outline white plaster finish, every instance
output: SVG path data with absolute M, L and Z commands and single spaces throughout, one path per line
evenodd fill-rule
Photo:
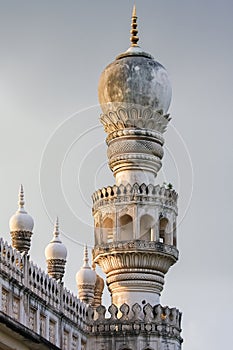
M 53 239 L 50 242 L 45 249 L 45 252 L 46 260 L 55 259 L 57 259 L 66 260 L 67 256 L 67 250 L 65 246 L 62 242 L 60 238 L 59 225 L 58 218 L 57 218 L 54 225 Z
M 61 284 L 54 279 L 49 277 L 45 272 L 29 261 L 28 255 L 22 255 L 15 249 L 14 249 L 1 239 L 0 240 L 0 312 L 5 310 L 7 315 L 13 318 L 19 315 L 19 321 L 21 325 L 33 327 L 33 332 L 49 340 L 49 323 L 51 319 L 55 322 L 54 335 L 54 341 L 59 348 L 60 346 L 60 335 L 57 330 L 63 329 L 64 325 L 68 326 L 70 330 L 79 335 L 81 334 L 86 340 L 86 334 L 84 334 L 86 327 L 86 305 L 78 299 Z M 44 317 L 44 334 L 42 334 L 40 318 Z M 8 306 L 4 306 L 2 300 L 2 295 L 7 295 L 4 302 Z M 19 300 L 19 303 L 16 310 L 15 299 Z M 21 350 L 20 343 L 15 347 Z M 71 349 L 71 340 L 70 338 L 69 345 Z M 76 349 L 80 350 L 81 346 Z M 31 313 L 31 321 L 29 321 Z
M 80 300 L 88 304 L 93 304 L 94 302 L 94 294 L 96 283 L 97 275 L 95 271 L 90 267 L 89 262 L 87 246 L 85 246 L 84 251 L 84 260 L 83 258 L 84 263 L 80 270 L 77 272 L 76 277 L 76 281 L 78 289 L 78 293 Z
M 109 242 L 107 232 L 104 226 L 105 220 L 108 218 L 112 220 L 112 239 L 114 242 L 134 239 L 144 239 L 148 241 L 159 241 L 160 217 L 167 218 L 169 226 L 166 232 L 165 243 L 173 245 L 173 227 L 176 223 L 177 209 L 177 193 L 173 190 L 166 189 L 163 187 L 151 185 L 147 186 L 144 184 L 140 186 L 136 184 L 132 186 L 128 184 L 125 186 L 116 186 L 104 188 L 98 191 L 93 194 L 93 212 L 95 224 L 95 245 L 105 244 Z M 132 218 L 132 228 L 128 225 L 122 226 L 120 220 L 126 215 Z
M 60 238 L 59 226 L 58 217 L 55 222 L 53 235 L 53 239 L 50 242 L 45 249 L 45 254 L 48 274 L 52 277 L 58 280 L 62 280 L 63 277 L 65 272 L 65 268 L 67 255 L 67 250 L 65 246 L 62 242 Z
M 178 258 L 178 251 L 173 246 L 174 241 L 173 234 L 173 227 L 177 214 L 177 195 L 175 191 L 164 187 L 143 184 L 139 186 L 138 184 L 129 184 L 104 188 L 93 194 L 93 211 L 96 230 L 95 247 L 93 251 L 94 262 L 98 263 L 106 275 L 106 281 L 112 298 L 112 302 L 119 305 L 126 301 L 130 306 L 138 300 L 144 300 L 146 295 L 148 302 L 152 303 L 159 302 L 159 297 L 163 288 L 164 282 L 164 276 L 170 267 L 175 263 Z M 160 219 L 166 220 L 165 231 L 160 235 Z M 107 219 L 112 224 L 105 228 Z M 128 219 L 122 227 L 122 218 Z
M 33 218 L 28 214 L 24 208 L 24 193 L 23 186 L 21 185 L 19 190 L 19 194 L 18 209 L 15 214 L 11 217 L 9 222 L 10 230 L 11 232 L 20 231 L 32 232 L 34 224 Z

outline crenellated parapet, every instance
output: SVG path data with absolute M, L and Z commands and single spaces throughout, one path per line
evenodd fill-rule
M 162 242 L 166 244 L 176 246 L 176 228 L 177 206 L 177 194 L 174 190 L 163 187 L 165 186 L 140 184 L 133 184 L 108 186 L 95 192 L 92 197 L 93 201 L 93 213 L 95 225 L 95 245 L 104 245 L 107 243 L 119 241 L 128 241 L 134 239 L 141 240 Z
M 93 214 L 101 207 L 110 204 L 118 204 L 123 203 L 128 204 L 134 202 L 143 204 L 144 203 L 152 202 L 154 203 L 158 202 L 165 207 L 170 207 L 174 209 L 177 214 L 177 201 L 178 195 L 175 190 L 166 188 L 164 186 L 156 185 L 151 184 L 147 185 L 144 183 L 139 185 L 138 183 L 134 183 L 133 185 L 129 184 L 125 185 L 122 184 L 118 186 L 117 185 L 105 187 L 96 191 L 92 196 L 93 204 Z
M 152 306 L 150 303 L 146 304 L 142 307 L 137 303 L 131 306 L 124 303 L 119 308 L 113 304 L 108 308 L 109 316 L 106 316 L 106 308 L 102 305 L 98 307 L 95 311 L 90 307 L 87 312 L 88 328 L 91 335 L 102 335 L 103 337 L 114 336 L 115 341 L 122 336 L 129 337 L 136 334 L 139 338 L 142 335 L 149 335 L 152 340 L 154 336 L 162 336 L 182 342 L 181 333 L 181 314 L 178 309 L 174 308 L 164 307 L 159 304 Z
M 3 275 L 10 279 L 14 279 L 18 283 L 22 283 L 24 275 L 23 272 L 24 261 L 25 259 L 18 250 L 14 249 L 6 242 L 5 243 L 3 239 L 0 239 L 0 270 Z
M 39 267 L 29 260 L 29 256 L 25 253 L 21 254 L 1 239 L 0 240 L 0 313 L 2 317 L 6 316 L 15 322 L 26 327 L 43 338 L 62 349 L 69 349 L 73 343 L 75 349 L 81 349 L 81 345 L 87 342 L 87 323 L 86 319 L 87 305 L 79 300 L 75 295 L 65 288 L 63 284 L 52 278 Z

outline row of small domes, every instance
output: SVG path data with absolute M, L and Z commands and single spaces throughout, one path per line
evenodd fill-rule
M 29 239 L 31 238 L 34 222 L 32 217 L 27 212 L 24 207 L 24 192 L 23 187 L 21 184 L 19 192 L 18 210 L 16 212 L 11 218 L 9 223 L 11 235 L 14 235 L 13 246 L 21 252 L 28 251 L 31 244 L 23 244 L 22 232 L 29 234 Z M 57 217 L 54 227 L 53 238 L 45 248 L 45 255 L 48 267 L 48 274 L 52 277 L 61 280 L 63 276 L 64 272 L 67 255 L 67 249 L 60 239 L 59 224 L 58 218 Z M 80 270 L 76 273 L 76 282 L 78 287 L 82 290 L 80 299 L 90 302 L 90 294 L 94 299 L 94 289 L 97 289 L 101 295 L 104 287 L 104 280 L 96 273 L 95 269 L 90 267 L 89 263 L 87 246 L 84 247 L 84 263 Z M 28 237 L 24 235 L 24 240 Z M 18 240 L 16 239 L 18 235 Z

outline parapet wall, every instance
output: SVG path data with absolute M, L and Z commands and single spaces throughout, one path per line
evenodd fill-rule
M 14 249 L 1 239 L 0 241 L 0 311 L 27 327 L 31 330 L 48 340 L 55 345 L 65 350 L 76 350 L 81 349 L 81 345 L 86 343 L 87 322 L 86 317 L 87 305 L 83 303 L 60 283 L 50 277 L 36 265 L 29 261 L 29 256 L 20 253 Z

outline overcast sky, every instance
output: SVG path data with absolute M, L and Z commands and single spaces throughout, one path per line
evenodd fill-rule
M 17 208 L 18 185 L 22 182 L 25 188 L 26 208 L 33 217 L 35 222 L 31 253 L 31 259 L 45 269 L 44 249 L 52 236 L 54 217 L 59 215 L 62 238 L 68 249 L 68 259 L 65 285 L 76 293 L 75 274 L 82 264 L 82 246 L 85 242 L 91 247 L 93 243 L 93 233 L 91 209 L 91 195 L 96 189 L 115 183 L 107 164 L 105 134 L 99 122 L 100 109 L 98 105 L 97 89 L 99 76 L 106 65 L 113 61 L 118 54 L 125 51 L 129 45 L 130 20 L 133 1 L 118 0 L 80 1 L 19 1 L 0 1 L 0 105 L 1 126 L 0 131 L 1 163 L 0 179 L 1 183 L 0 226 L 1 236 L 10 242 L 8 220 Z M 183 313 L 183 350 L 220 349 L 230 345 L 230 335 L 232 331 L 232 297 L 233 293 L 232 268 L 233 225 L 232 220 L 232 168 L 233 97 L 232 92 L 233 70 L 233 4 L 231 0 L 214 1 L 160 0 L 136 1 L 139 27 L 140 45 L 167 68 L 173 86 L 173 97 L 170 111 L 172 119 L 165 137 L 166 141 L 164 165 L 157 182 L 172 182 L 179 193 L 178 245 L 180 252 L 180 261 L 167 273 L 165 288 L 161 300 L 162 305 L 177 306 Z

